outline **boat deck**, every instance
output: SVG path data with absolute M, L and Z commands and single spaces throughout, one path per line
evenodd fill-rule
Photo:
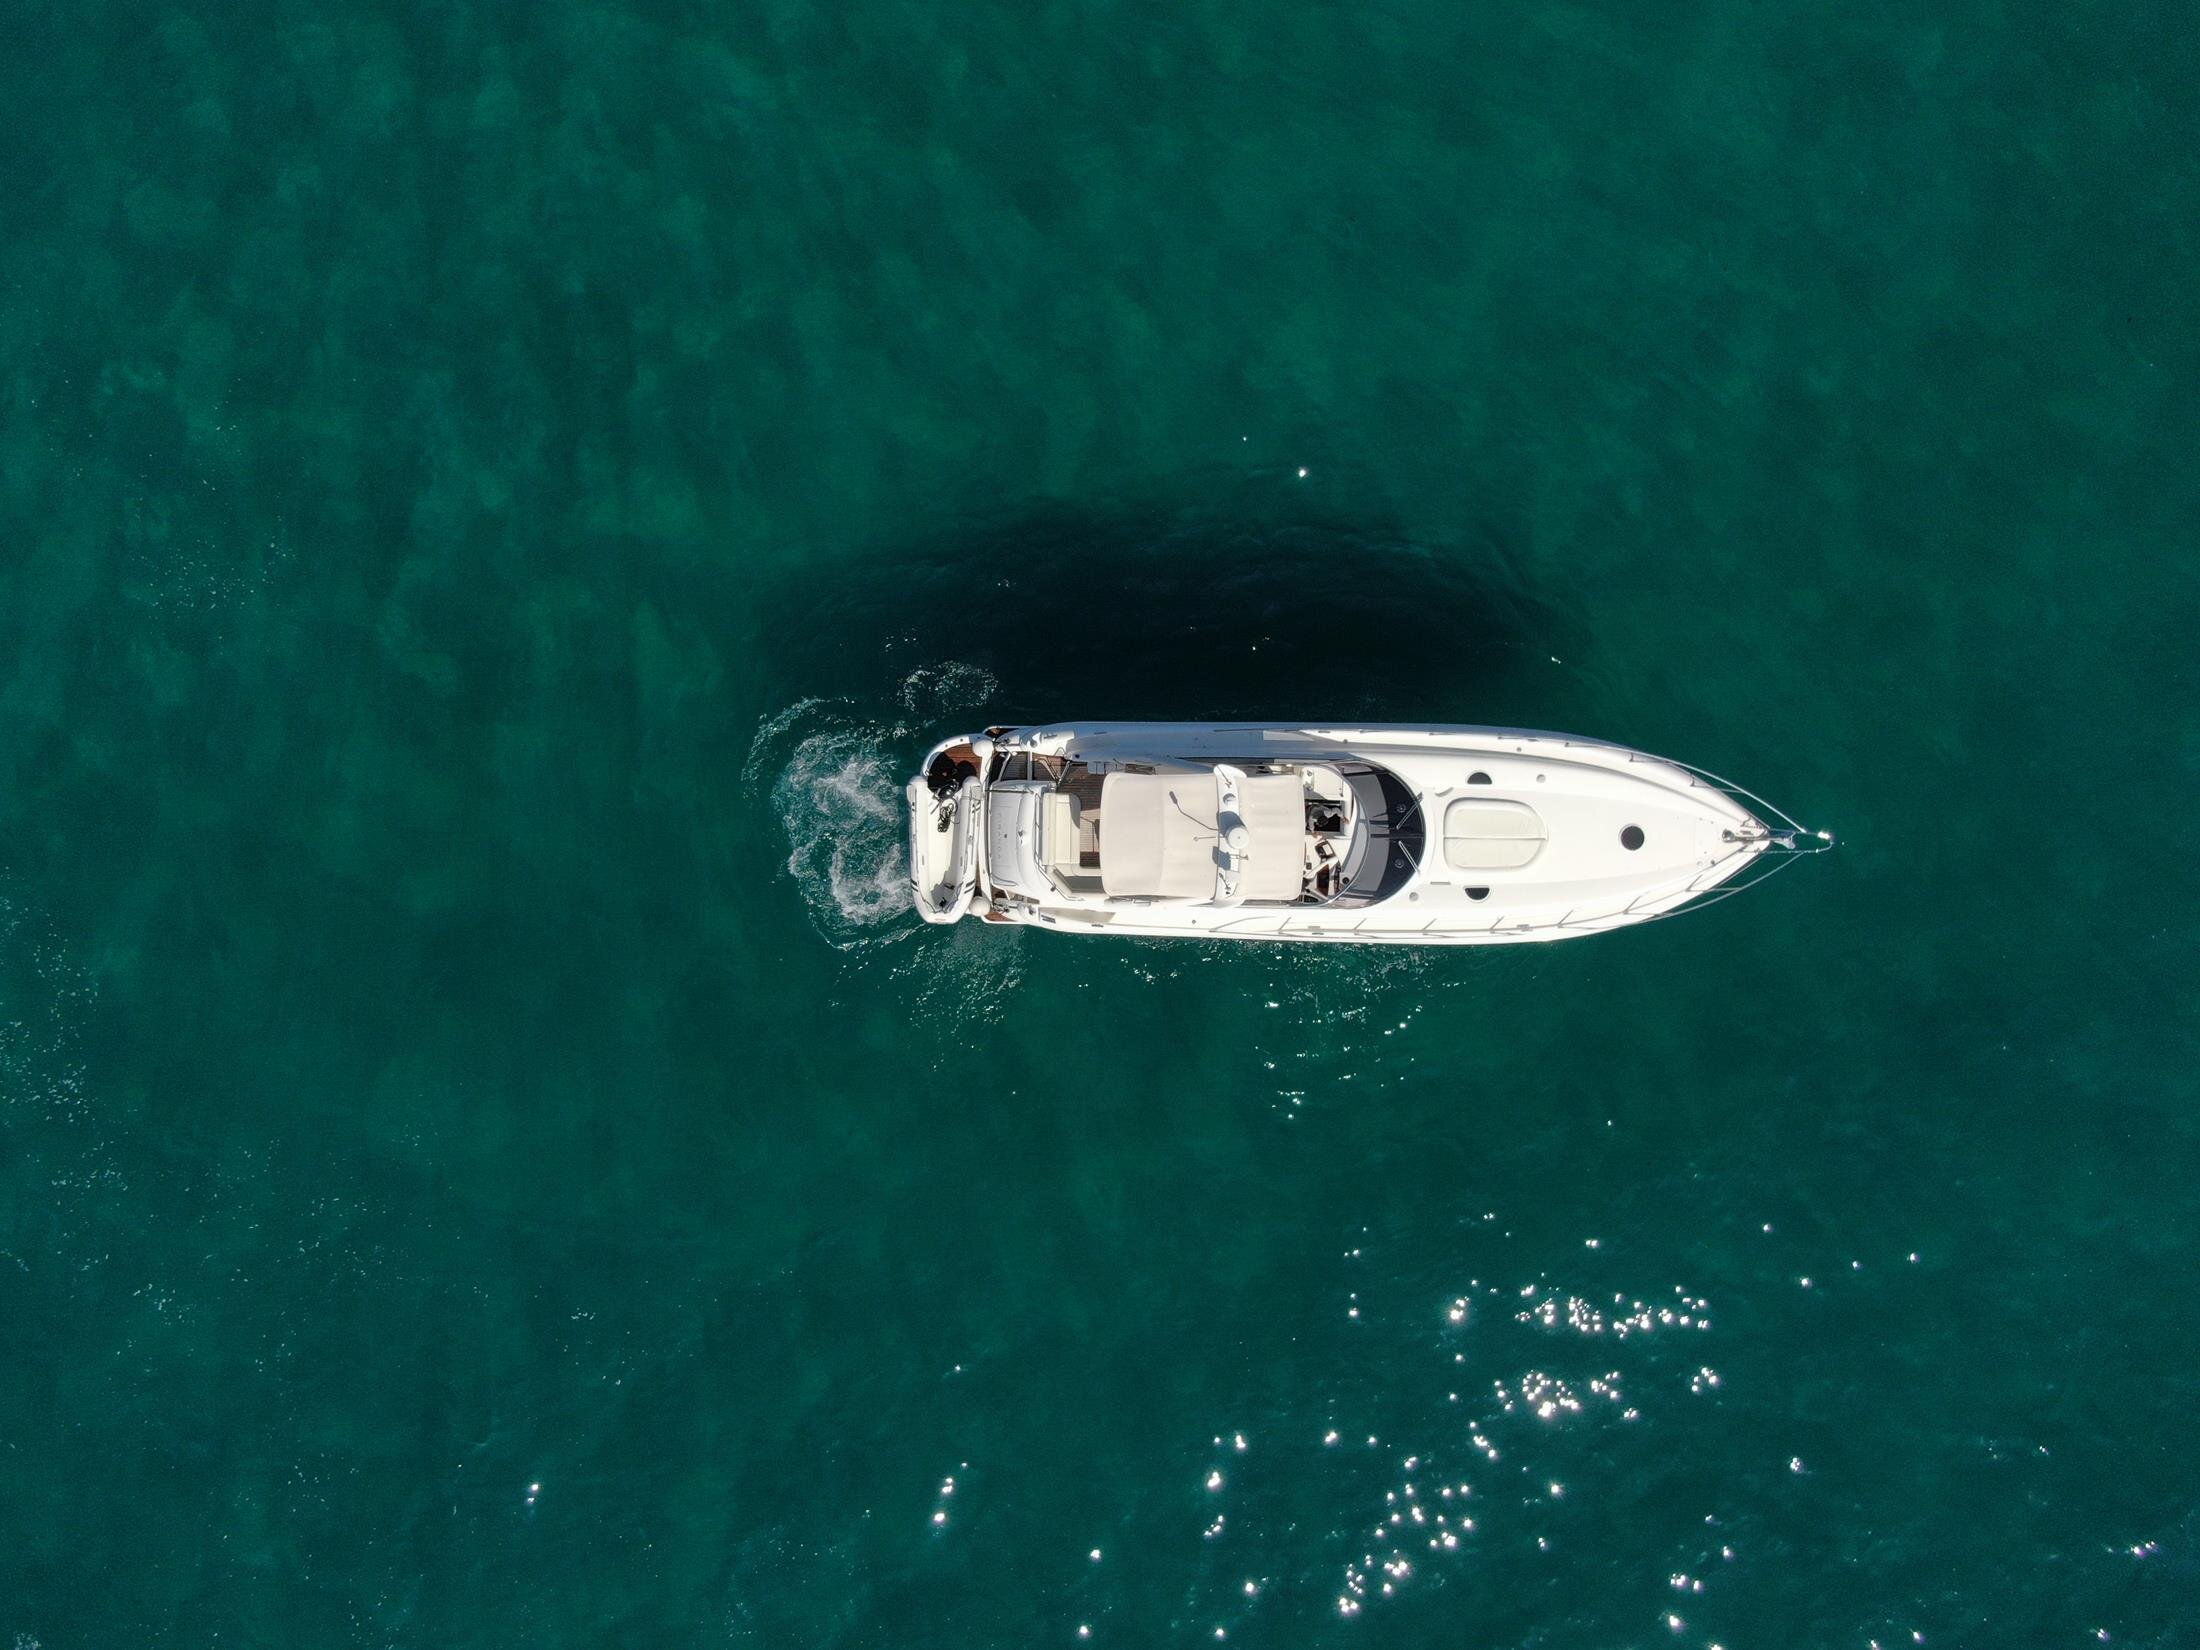
M 1083 763 L 1071 763 L 1063 771 L 1057 782 L 1060 789 L 1076 799 L 1082 812 L 1088 816 L 1098 816 L 1105 776 L 1092 773 Z

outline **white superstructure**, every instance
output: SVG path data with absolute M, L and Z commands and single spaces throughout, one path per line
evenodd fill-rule
M 1006 729 L 942 740 L 909 787 L 912 877 L 918 911 L 929 921 L 982 920 L 1109 933 L 1374 943 L 1490 944 L 1559 939 L 1647 921 L 1764 875 L 1788 858 L 1832 845 L 1745 792 L 1685 766 L 1605 743 L 1519 730 L 1448 726 L 1341 728 L 1117 722 Z

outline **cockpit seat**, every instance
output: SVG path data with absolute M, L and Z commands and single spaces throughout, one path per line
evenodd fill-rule
M 1078 798 L 1065 792 L 1055 791 L 1044 795 L 1041 817 L 1040 846 L 1044 863 L 1052 871 L 1071 877 L 1089 874 L 1081 871 L 1082 812 Z

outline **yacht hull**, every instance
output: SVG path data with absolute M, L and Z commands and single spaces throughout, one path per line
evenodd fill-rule
M 924 851 L 916 821 L 969 846 L 967 889 L 945 887 L 940 848 L 916 875 L 919 914 L 938 923 L 963 917 L 1072 932 L 1326 944 L 1465 945 L 1542 943 L 1651 922 L 1757 879 L 1794 854 L 1831 846 L 1768 805 L 1700 771 L 1615 744 L 1529 730 L 1445 725 L 1375 727 L 1093 722 L 998 730 L 942 741 L 911 788 L 913 866 Z M 943 784 L 942 752 L 965 751 L 990 739 L 981 778 Z

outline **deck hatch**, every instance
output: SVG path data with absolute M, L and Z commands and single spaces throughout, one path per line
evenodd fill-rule
M 1547 839 L 1547 830 L 1539 814 L 1526 803 L 1501 798 L 1459 798 L 1445 809 L 1443 827 L 1445 861 L 1452 869 L 1462 871 L 1507 870 L 1523 868 L 1535 860 Z

